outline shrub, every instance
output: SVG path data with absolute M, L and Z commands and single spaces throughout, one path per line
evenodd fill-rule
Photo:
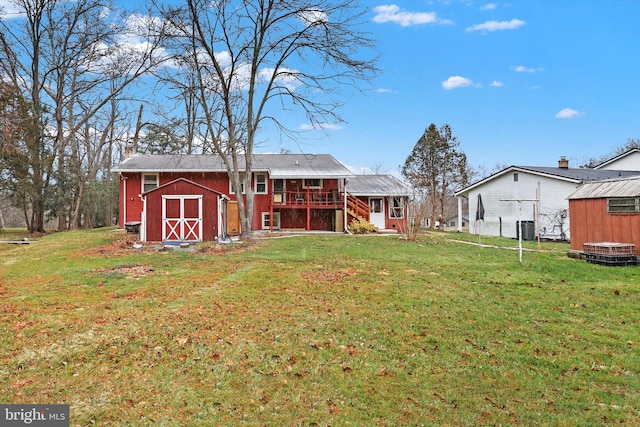
M 373 233 L 378 231 L 378 227 L 373 225 L 365 219 L 359 219 L 355 218 L 357 219 L 352 220 L 348 227 L 349 231 L 354 234 L 366 234 Z

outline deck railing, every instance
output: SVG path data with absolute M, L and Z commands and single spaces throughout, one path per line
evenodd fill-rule
M 287 191 L 275 192 L 273 195 L 273 205 L 304 206 L 310 205 L 313 206 L 337 207 L 343 204 L 343 198 L 341 193 L 337 190 L 329 191 L 304 190 L 300 191 Z
M 281 191 L 273 193 L 273 207 L 297 207 L 301 208 L 308 207 L 323 207 L 336 209 L 340 209 L 344 207 L 344 194 L 336 190 L 329 191 L 303 190 L 301 191 Z M 347 194 L 347 210 L 350 215 L 368 220 L 370 219 L 370 208 L 367 203 L 348 193 Z

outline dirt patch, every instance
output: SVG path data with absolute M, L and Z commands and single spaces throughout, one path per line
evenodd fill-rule
M 165 251 L 170 252 L 174 250 L 184 250 L 176 247 L 171 247 L 165 248 L 161 242 L 140 242 L 137 234 L 118 232 L 118 233 L 113 241 L 88 251 L 86 255 L 93 256 L 110 257 L 127 256 L 137 252 L 154 252 Z M 229 243 L 199 242 L 188 248 L 189 251 L 196 254 L 221 254 L 242 252 L 250 248 L 258 247 L 262 242 L 258 239 L 247 239 L 242 241 L 234 241 Z
M 105 276 L 109 278 L 125 277 L 131 279 L 138 279 L 149 275 L 154 273 L 153 267 L 149 265 L 121 265 L 123 266 L 111 267 L 113 268 L 100 269 L 96 271 L 99 275 Z
M 150 251 L 154 248 L 147 244 L 141 244 L 138 240 L 139 236 L 134 234 L 124 233 L 119 233 L 116 238 L 112 242 L 102 245 L 87 252 L 87 255 L 92 256 L 117 256 L 130 255 L 132 251 L 141 251 L 146 250 Z

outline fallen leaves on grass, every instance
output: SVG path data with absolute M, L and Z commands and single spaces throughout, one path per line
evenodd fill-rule
M 30 379 L 21 379 L 14 382 L 14 387 L 19 390 L 23 388 L 25 386 L 31 384 L 35 382 L 35 381 L 36 380 L 28 378 Z
M 320 284 L 325 283 L 334 284 L 341 283 L 356 276 L 360 270 L 356 269 L 347 269 L 345 270 L 341 270 L 335 271 L 325 270 L 321 271 L 315 270 L 305 272 L 301 274 L 304 279 L 312 284 Z

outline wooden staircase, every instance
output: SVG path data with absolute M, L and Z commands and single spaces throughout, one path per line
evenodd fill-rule
M 369 205 L 351 194 L 347 192 L 347 212 L 350 216 L 359 220 L 365 220 L 368 222 L 370 218 L 370 210 Z

